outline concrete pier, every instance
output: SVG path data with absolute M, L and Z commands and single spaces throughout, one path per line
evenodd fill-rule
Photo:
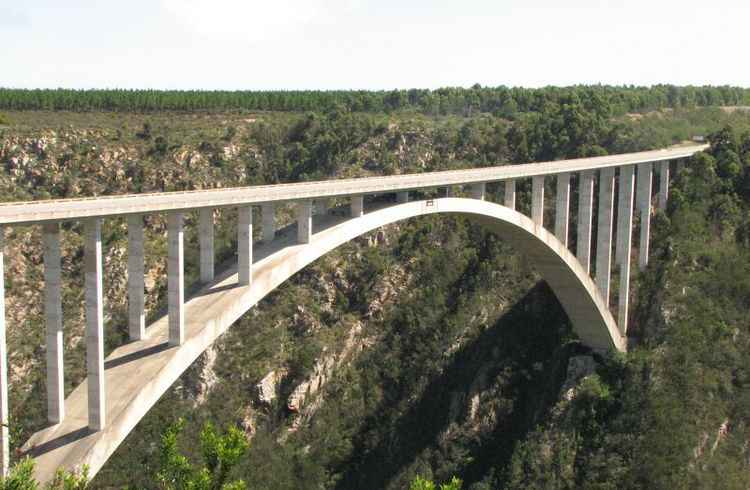
M 667 205 L 669 189 L 670 167 L 670 161 L 666 161 L 659 164 L 659 185 L 658 208 L 663 211 L 667 210 Z
M 398 192 L 396 195 L 397 199 L 397 203 L 401 204 L 409 202 L 409 193 L 408 191 L 404 191 L 402 192 Z
M 636 195 L 637 208 L 640 212 L 640 233 L 638 266 L 641 271 L 645 270 L 648 264 L 650 240 L 651 197 L 652 191 L 652 181 L 653 167 L 652 163 L 643 163 L 638 165 L 637 182 L 637 197 Z
M 614 168 L 605 168 L 600 171 L 599 190 L 599 202 L 597 232 L 596 263 L 596 277 L 595 281 L 603 297 L 605 304 L 609 305 L 609 296 L 611 272 L 612 234 L 614 194 L 614 182 L 615 172 Z
M 238 208 L 238 227 L 237 231 L 238 247 L 238 283 L 242 286 L 246 286 L 250 284 L 252 280 L 252 262 L 253 246 L 252 242 L 253 238 L 252 209 L 251 205 Z
M 509 208 L 515 210 L 516 204 L 516 183 L 514 179 L 505 181 L 504 196 L 504 206 Z
M 364 215 L 364 203 L 362 195 L 356 195 L 351 197 L 351 214 L 352 218 L 356 218 L 360 217 Z
M 199 212 L 199 236 L 200 270 L 200 281 L 203 283 L 208 283 L 214 280 L 215 272 L 214 228 L 214 210 L 211 208 L 202 208 Z
M 618 252 L 617 261 L 620 266 L 620 286 L 618 298 L 618 326 L 622 335 L 626 335 L 628 323 L 629 292 L 633 215 L 633 206 L 635 175 L 635 167 L 631 165 L 620 168 L 618 203 L 617 247 Z
M 61 286 L 62 288 L 61 269 L 60 228 L 59 223 L 48 223 L 43 225 L 44 273 L 45 312 L 46 326 L 46 361 L 48 422 L 55 424 L 59 423 L 65 416 L 64 401 L 63 326 Z
M 304 244 L 310 243 L 312 234 L 312 201 L 302 201 L 297 204 L 297 243 Z
M 329 207 L 329 200 L 324 198 L 322 199 L 316 199 L 314 202 L 315 210 L 315 214 L 321 216 L 326 215 L 328 211 Z
M 104 429 L 106 422 L 105 399 L 104 345 L 103 314 L 102 257 L 101 230 L 102 222 L 101 218 L 92 218 L 85 221 L 84 263 L 85 275 L 86 349 L 88 397 L 88 428 L 95 431 Z
M 262 222 L 262 242 L 269 243 L 274 240 L 276 232 L 275 207 L 273 203 L 266 203 L 261 206 Z
M 544 208 L 544 176 L 534 176 L 532 179 L 532 198 L 531 217 L 533 222 L 539 226 L 543 226 Z
M 570 173 L 565 172 L 557 175 L 556 202 L 555 227 L 555 235 L 566 247 L 568 244 L 569 205 L 570 199 Z
M 445 187 L 445 197 L 455 197 L 455 190 L 453 186 L 449 186 Z
M 127 264 L 128 282 L 129 340 L 140 340 L 145 338 L 145 301 L 144 238 L 143 215 L 130 215 L 127 220 L 128 226 L 128 260 Z
M 576 254 L 578 259 L 587 273 L 590 273 L 593 206 L 594 187 L 595 171 L 582 171 L 579 176 L 579 191 L 578 214 L 577 237 L 577 249 Z
M 482 182 L 483 183 L 476 183 L 470 185 L 470 194 L 471 198 L 475 199 L 484 200 L 486 191 L 486 184 Z
M 0 226 L 0 472 L 3 477 L 8 474 L 9 466 L 9 421 L 8 398 L 7 349 L 6 340 L 5 308 L 4 281 L 4 239 L 5 231 L 4 227 Z
M 169 331 L 168 335 L 169 345 L 174 346 L 182 345 L 185 337 L 184 298 L 184 277 L 183 214 L 179 212 L 168 213 L 168 311 Z

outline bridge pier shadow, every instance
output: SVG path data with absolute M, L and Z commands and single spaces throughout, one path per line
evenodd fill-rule
M 457 475 L 468 485 L 480 479 L 494 467 L 505 467 L 510 460 L 516 443 L 543 419 L 557 400 L 558 393 L 565 379 L 567 364 L 570 357 L 588 349 L 577 342 L 569 342 L 571 330 L 567 316 L 546 283 L 540 282 L 488 328 L 453 355 L 439 375 L 433 379 L 407 411 L 394 420 L 380 414 L 389 412 L 386 406 L 379 407 L 362 425 L 364 429 L 354 436 L 352 456 L 340 466 L 347 469 L 335 489 L 384 489 L 395 483 L 418 458 L 424 458 L 426 448 L 444 446 L 443 436 L 452 423 L 471 424 L 466 404 L 470 397 L 470 388 L 479 375 L 485 375 L 489 385 L 510 367 L 512 375 L 500 392 L 509 394 L 512 405 L 510 412 L 500 417 L 489 435 L 461 440 L 462 447 L 469 448 L 471 463 Z M 386 432 L 397 437 L 397 443 L 385 435 L 373 448 L 367 427 L 390 427 Z M 462 401 L 462 407 L 458 416 L 451 420 L 451 405 L 455 397 Z M 446 480 L 453 475 L 437 473 L 435 479 Z

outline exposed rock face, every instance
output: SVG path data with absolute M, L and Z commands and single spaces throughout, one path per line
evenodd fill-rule
M 286 375 L 286 370 L 273 370 L 268 373 L 255 387 L 256 396 L 258 403 L 268 406 L 276 399 L 278 392 L 278 387 Z
M 593 357 L 589 355 L 573 356 L 569 359 L 566 379 L 561 389 L 561 395 L 560 399 L 568 402 L 575 399 L 576 389 L 581 380 L 595 372 L 597 364 Z
M 293 392 L 288 399 L 287 404 L 287 408 L 292 412 L 302 414 L 302 409 L 307 399 L 320 391 L 333 374 L 336 368 L 344 362 L 365 344 L 362 338 L 363 327 L 361 323 L 357 322 L 351 329 L 342 349 L 338 354 L 325 355 L 316 361 L 312 374 L 295 388 Z M 320 403 L 310 406 L 303 415 L 310 417 Z M 300 419 L 293 424 L 293 429 L 299 426 Z

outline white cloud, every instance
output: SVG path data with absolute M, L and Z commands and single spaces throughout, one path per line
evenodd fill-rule
M 359 0 L 162 0 L 162 5 L 165 10 L 192 33 L 210 40 L 246 42 L 256 42 L 280 39 L 306 26 L 313 21 L 329 17 L 336 12 L 347 12 L 357 4 Z

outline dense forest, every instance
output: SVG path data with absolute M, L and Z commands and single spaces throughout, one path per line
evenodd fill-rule
M 72 91 L 65 107 L 89 113 L 50 111 L 63 91 L 15 92 L 22 96 L 49 95 L 42 112 L 7 108 L 0 130 L 0 198 L 4 201 L 232 186 L 424 171 L 638 151 L 706 136 L 712 145 L 675 173 L 669 210 L 654 214 L 653 259 L 647 271 L 633 274 L 632 348 L 628 354 L 600 356 L 579 343 L 554 295 L 518 252 L 468 218 L 424 217 L 393 225 L 351 242 L 314 263 L 264 299 L 192 366 L 145 417 L 89 486 L 96 488 L 196 488 L 226 465 L 225 488 L 312 489 L 401 489 L 456 488 L 472 489 L 592 488 L 603 489 L 747 488 L 750 465 L 750 232 L 750 114 L 742 110 L 706 106 L 747 104 L 747 92 L 737 89 L 664 87 L 647 89 L 595 87 L 421 91 L 392 107 L 382 106 L 391 93 L 325 93 L 295 94 L 312 106 L 250 107 L 216 97 L 160 92 L 92 92 L 89 106 Z M 40 229 L 12 227 L 7 233 L 6 275 L 13 448 L 44 424 L 43 303 Z M 81 226 L 71 222 L 63 233 L 67 382 L 72 388 L 85 376 L 81 292 Z M 107 219 L 104 232 L 107 350 L 126 341 L 125 222 Z M 166 300 L 164 217 L 148 216 L 146 269 L 149 313 L 156 315 Z M 217 214 L 216 247 L 219 258 L 232 260 L 236 244 L 236 212 L 227 209 Z M 195 215 L 186 221 L 186 280 L 197 278 Z M 519 185 L 519 209 L 528 209 L 531 185 Z M 487 199 L 501 203 L 501 186 L 489 185 Z M 292 208 L 280 210 L 281 225 L 294 221 Z M 434 112 L 425 99 L 443 92 Z M 352 105 L 368 98 L 376 102 L 372 109 Z M 511 111 L 495 103 L 509 96 Z M 262 100 L 247 92 L 248 106 Z M 186 114 L 161 114 L 163 108 Z
M 750 89 L 726 86 L 683 87 L 670 85 L 661 85 L 650 87 L 578 86 L 562 88 L 550 87 L 537 89 L 498 87 L 483 87 L 476 85 L 470 88 L 451 87 L 434 90 L 422 89 L 379 91 L 200 91 L 39 89 L 31 90 L 0 88 L 0 110 L 132 111 L 139 112 L 182 111 L 318 111 L 341 107 L 350 111 L 376 113 L 408 110 L 430 115 L 469 115 L 479 112 L 489 113 L 503 117 L 510 117 L 519 112 L 544 112 L 547 107 L 574 95 L 583 101 L 587 108 L 602 106 L 614 114 L 620 114 L 670 108 L 750 105 Z

